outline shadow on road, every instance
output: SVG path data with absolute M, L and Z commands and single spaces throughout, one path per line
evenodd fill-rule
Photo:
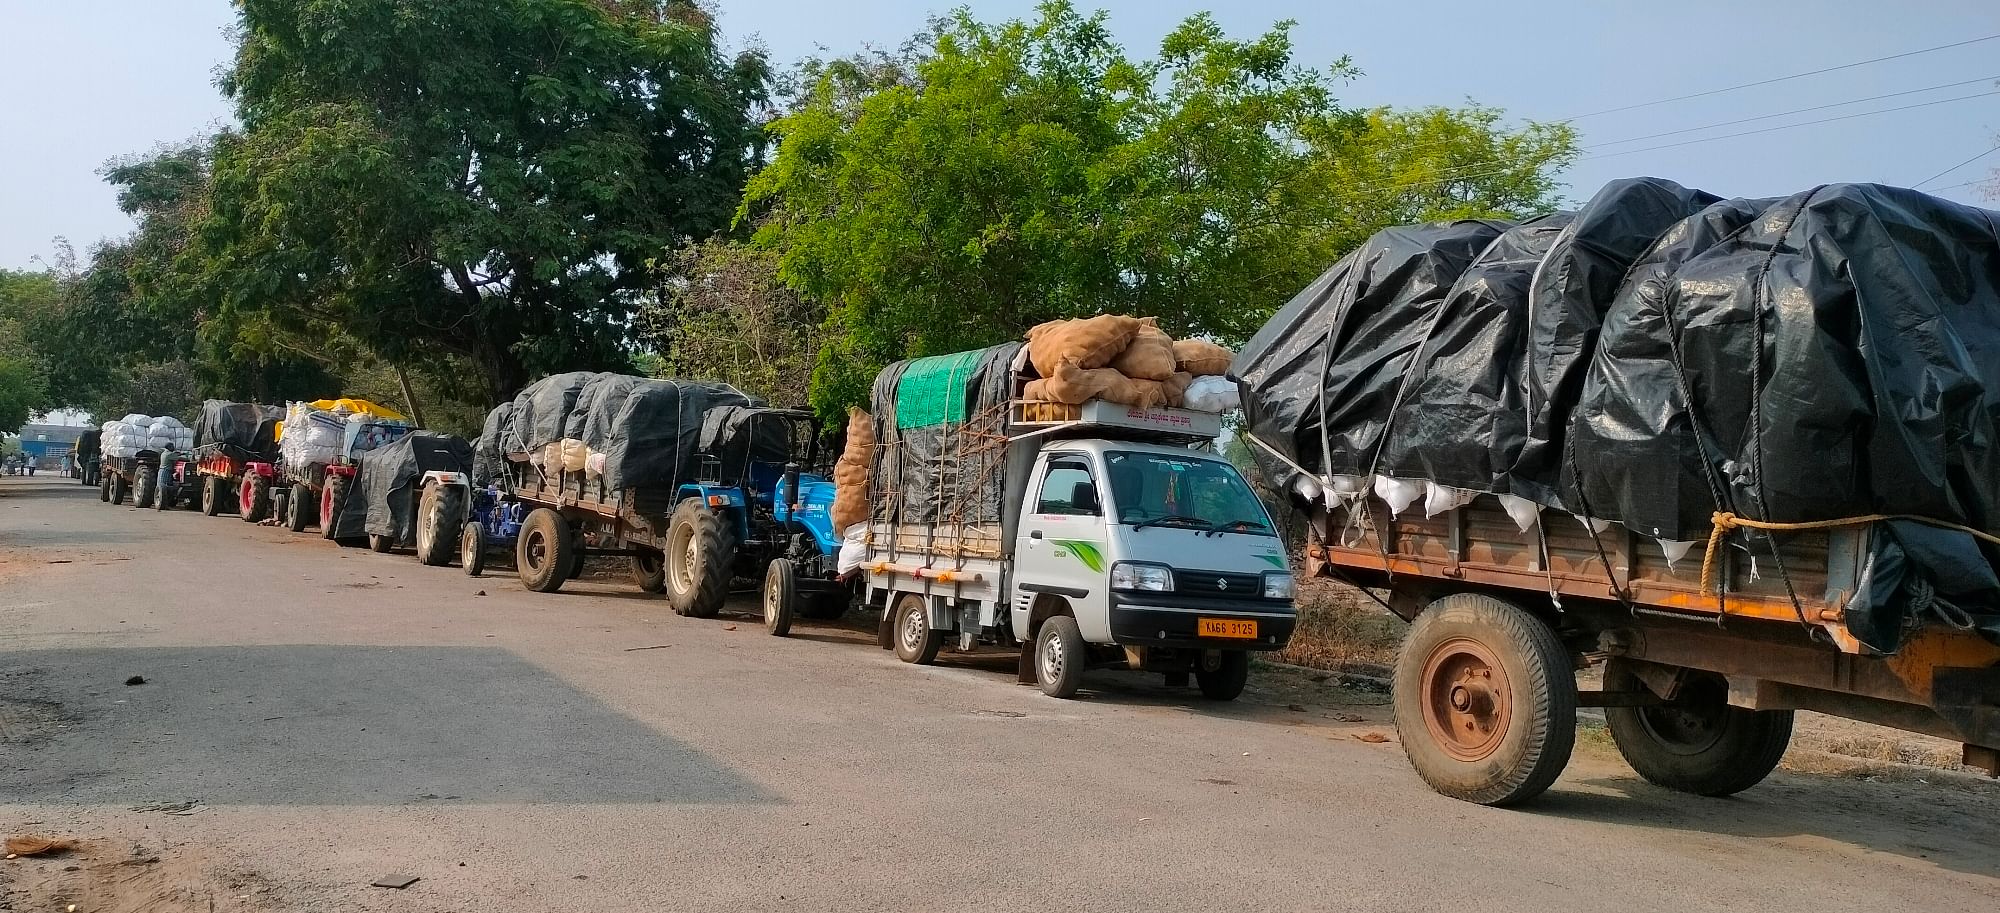
M 1990 796 L 1970 794 L 1953 787 L 1920 783 L 1866 782 L 1812 774 L 1781 772 L 1764 784 L 1733 797 L 1705 798 L 1658 788 L 1635 778 L 1599 778 L 1574 781 L 1609 790 L 1613 795 L 1556 789 L 1523 810 L 1529 814 L 1629 827 L 1776 840 L 1792 838 L 1843 843 L 1868 851 L 1891 854 L 1978 876 L 2000 878 L 2000 860 L 1992 849 L 2000 844 L 2000 803 Z
M 472 647 L 232 646 L 0 652 L 0 740 L 7 763 L 0 765 L 0 795 L 11 801 L 89 804 L 130 804 L 195 799 L 208 804 L 398 804 L 417 801 L 606 803 L 751 803 L 780 801 L 715 760 L 574 688 L 508 651 Z M 133 675 L 145 676 L 144 686 L 123 685 Z

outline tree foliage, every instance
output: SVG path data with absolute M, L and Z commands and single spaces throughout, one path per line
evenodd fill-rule
M 13 433 L 23 426 L 33 414 L 50 408 L 50 399 L 47 378 L 25 331 L 26 323 L 39 311 L 52 306 L 61 293 L 58 283 L 50 273 L 0 270 L 0 433 Z
M 1334 87 L 1356 71 L 1344 58 L 1320 70 L 1295 63 L 1287 22 L 1250 40 L 1232 40 L 1206 15 L 1193 16 L 1165 38 L 1155 59 L 1134 60 L 1111 41 L 1105 15 L 1083 16 L 1066 0 L 1047 0 L 1033 20 L 986 24 L 962 10 L 940 20 L 900 59 L 813 65 L 814 82 L 770 128 L 780 142 L 772 162 L 750 180 L 742 217 L 759 221 L 754 243 L 776 253 L 785 284 L 828 307 L 826 337 L 815 375 L 814 402 L 825 412 L 862 400 L 874 371 L 892 358 L 957 350 L 1007 339 L 1043 320 L 1116 310 L 1156 315 L 1168 330 L 1239 342 L 1327 264 L 1381 226 L 1431 218 L 1544 213 L 1557 203 L 1554 173 L 1575 156 L 1574 136 L 1563 126 L 1506 127 L 1491 108 L 1359 111 L 1340 106 Z
M 221 312 L 297 334 L 338 329 L 394 365 L 458 360 L 472 369 L 484 400 L 505 398 L 539 371 L 627 368 L 630 320 L 639 295 L 656 284 L 647 262 L 728 225 L 758 135 L 750 112 L 761 100 L 767 73 L 760 56 L 724 57 L 711 18 L 692 3 L 612 0 L 242 0 L 241 47 L 223 88 L 236 100 L 242 131 L 225 136 L 216 151 L 213 209 L 202 230 L 202 275 Z
M 657 298 L 639 310 L 640 339 L 659 355 L 651 369 L 663 376 L 721 380 L 786 407 L 806 404 L 825 311 L 786 286 L 778 277 L 777 257 L 769 252 L 717 239 L 677 253 L 671 264 L 672 274 Z

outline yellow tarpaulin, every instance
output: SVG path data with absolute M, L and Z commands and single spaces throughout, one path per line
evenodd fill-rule
M 353 414 L 359 413 L 390 421 L 408 421 L 406 416 L 390 408 L 366 400 L 354 398 L 339 398 L 314 401 L 307 404 L 312 409 L 321 411 Z M 281 422 L 277 426 L 276 440 L 282 440 L 285 423 Z

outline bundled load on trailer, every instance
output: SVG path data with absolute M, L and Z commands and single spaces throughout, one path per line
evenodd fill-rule
M 2000 517 L 2000 229 L 1993 213 L 1882 185 L 1826 185 L 1782 199 L 1725 200 L 1660 179 L 1630 179 L 1609 184 L 1577 211 L 1524 222 L 1472 221 L 1393 228 L 1378 233 L 1277 312 L 1237 359 L 1249 441 L 1270 481 L 1311 517 L 1308 568 L 1388 590 L 1391 609 L 1416 623 L 1398 666 L 1398 719 L 1419 771 L 1442 791 L 1479 801 L 1512 802 L 1544 789 L 1568 757 L 1565 708 L 1487 685 L 1543 672 L 1568 682 L 1571 654 L 1610 654 L 1605 693 L 1582 696 L 1607 707 L 1614 737 L 1640 773 L 1671 786 L 1721 794 L 1756 783 L 1781 753 L 1793 708 L 1825 709 L 1963 740 L 1970 759 L 2000 768 L 2000 576 Z M 1709 727 L 1674 745 L 1648 719 L 1663 712 Z M 1661 618 L 1726 620 L 1725 634 Z M 1918 656 L 1907 669 L 1881 657 Z
M 1290 575 L 1274 528 L 1246 481 L 1211 446 L 1221 431 L 1220 414 L 1172 406 L 1191 402 L 1196 385 L 1222 386 L 1218 409 L 1234 397 L 1226 378 L 1231 353 L 1209 343 L 1177 345 L 1148 320 L 1106 315 L 1039 326 L 1021 343 L 898 362 L 877 375 L 867 425 L 849 431 L 851 451 L 872 464 L 861 478 L 843 468 L 841 483 L 866 497 L 868 523 L 846 549 L 841 566 L 860 569 L 869 604 L 882 612 L 880 641 L 908 663 L 930 663 L 947 641 L 964 650 L 987 646 L 1020 650 L 1021 678 L 1060 698 L 1076 695 L 1084 669 L 1103 665 L 1150 671 L 1182 685 L 1192 676 L 1209 698 L 1233 699 L 1247 682 L 1250 652 L 1283 648 L 1295 624 Z
M 274 495 L 283 524 L 295 533 L 318 522 L 324 538 L 336 539 L 330 520 L 342 511 L 344 499 L 353 491 L 359 456 L 402 438 L 414 429 L 414 425 L 398 411 L 363 399 L 343 398 L 290 403 L 279 434 L 280 472 L 285 488 Z
M 419 533 L 417 507 L 425 474 L 435 472 L 466 474 L 471 469 L 473 445 L 460 437 L 432 431 L 410 431 L 379 447 L 357 454 L 358 470 L 351 491 L 343 498 L 326 537 L 342 543 L 366 543 L 377 553 L 416 545 Z M 458 523 L 450 524 L 450 549 L 455 551 Z
M 235 508 L 246 522 L 260 522 L 271 510 L 271 489 L 277 474 L 279 428 L 286 414 L 283 407 L 215 400 L 205 401 L 195 429 L 196 473 L 201 487 L 200 502 L 203 513 L 210 516 Z
M 818 471 L 819 427 L 810 412 L 768 407 L 726 384 L 575 372 L 543 378 L 489 413 L 467 473 L 427 473 L 419 523 L 419 555 L 426 563 L 445 563 L 453 540 L 468 573 L 479 574 L 487 547 L 512 545 L 523 584 L 536 591 L 554 591 L 581 572 L 586 555 L 619 556 L 629 559 L 634 580 L 644 591 L 667 594 L 678 614 L 707 617 L 718 613 L 736 578 L 764 579 L 767 624 L 776 635 L 787 632 L 793 614 L 830 619 L 846 611 L 849 592 L 837 579 L 834 558 L 839 542 L 831 526 L 832 485 Z M 444 530 L 448 517 L 465 520 L 455 535 Z M 440 530 L 434 541 L 422 531 Z
M 171 415 L 157 417 L 134 413 L 102 424 L 94 442 L 98 451 L 101 500 L 122 505 L 129 495 L 138 508 L 147 509 L 154 507 L 158 492 L 158 468 L 164 454 L 192 447 L 192 432 Z

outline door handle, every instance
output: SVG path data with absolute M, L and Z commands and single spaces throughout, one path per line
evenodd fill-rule
M 1031 539 L 1040 540 L 1044 538 L 1043 531 L 1039 530 L 1031 530 L 1029 536 Z

